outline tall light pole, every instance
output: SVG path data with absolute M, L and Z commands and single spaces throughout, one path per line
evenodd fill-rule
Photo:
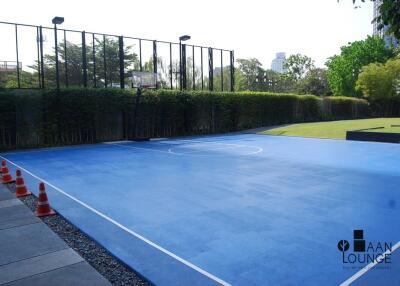
M 59 78 L 59 74 L 58 55 L 58 49 L 57 30 L 57 25 L 61 24 L 64 22 L 64 18 L 62 17 L 55 17 L 51 20 L 54 25 L 55 46 L 55 60 L 56 78 L 56 83 L 57 91 L 58 91 L 60 87 Z
M 186 41 L 191 39 L 192 38 L 188 35 L 184 35 L 180 37 L 179 38 L 179 56 L 180 60 L 179 61 L 180 83 L 180 90 L 184 89 L 183 88 L 183 72 L 187 73 L 186 72 L 186 69 L 183 70 L 182 50 L 182 41 Z M 185 84 L 184 88 L 186 89 L 186 81 Z M 185 56 L 186 58 L 186 55 Z

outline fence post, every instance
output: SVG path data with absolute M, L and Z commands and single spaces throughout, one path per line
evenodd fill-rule
M 86 40 L 85 31 L 83 31 L 82 34 L 82 61 L 83 79 L 83 86 L 86 87 L 87 87 L 87 63 L 86 46 Z
M 104 76 L 104 87 L 107 87 L 107 71 L 106 54 L 106 37 L 107 36 L 103 35 L 103 60 Z
M 67 43 L 66 30 L 64 30 L 64 56 L 65 72 L 65 83 L 67 88 L 69 84 L 68 79 L 68 67 L 67 50 Z
M 220 54 L 221 60 L 221 91 L 224 91 L 224 85 L 223 70 L 223 51 L 221 48 L 221 56 Z
M 39 32 L 39 27 L 36 27 L 36 31 L 37 33 L 36 37 L 37 45 L 37 61 L 38 81 L 38 85 L 40 89 L 41 87 L 41 79 L 40 62 L 40 50 L 39 43 L 40 39 Z
M 123 89 L 125 88 L 125 81 L 124 64 L 124 51 L 123 47 L 124 45 L 123 40 L 123 36 L 119 36 L 119 65 L 120 83 L 120 88 Z
M 214 90 L 213 83 L 213 50 L 212 48 L 208 48 L 208 55 L 209 73 L 209 90 L 212 91 Z
M 16 52 L 17 68 L 17 83 L 19 89 L 21 87 L 20 82 L 20 75 L 19 62 L 19 58 L 18 41 L 18 26 L 16 23 L 15 28 L 15 32 L 16 48 Z
M 57 30 L 57 26 L 58 25 L 54 24 L 54 30 L 55 48 L 55 64 L 56 82 L 56 86 L 58 92 L 60 88 L 59 71 L 58 54 L 58 47 Z
M 172 54 L 172 43 L 169 43 L 170 53 L 170 88 L 173 89 L 173 69 Z
M 153 43 L 153 71 L 156 75 L 156 81 L 157 79 L 157 71 L 158 73 L 157 68 L 158 63 L 157 52 L 157 41 L 154 40 Z M 156 82 L 156 88 L 158 88 L 158 84 Z
M 187 82 L 186 65 L 186 44 L 182 44 L 181 46 L 182 48 L 182 85 L 184 90 L 188 89 L 187 88 Z
M 192 86 L 193 84 L 193 90 L 195 90 L 195 48 L 196 47 L 192 46 L 192 73 L 193 71 L 192 78 L 192 82 L 193 80 Z
M 45 86 L 44 81 L 45 83 L 44 76 L 44 61 L 43 44 L 43 37 L 42 26 L 39 27 L 40 43 L 40 61 L 41 77 L 42 85 L 41 83 L 41 88 L 44 88 Z
M 204 81 L 203 66 L 203 47 L 200 47 L 201 51 L 201 55 L 200 53 L 201 57 L 201 87 L 203 91 L 204 89 Z
M 234 74 L 235 70 L 234 65 L 234 51 L 230 51 L 230 69 L 231 83 L 231 87 L 230 85 L 231 92 L 234 92 L 235 84 L 235 78 Z
M 96 34 L 92 33 L 92 45 L 93 51 L 92 49 L 93 56 L 92 54 L 93 58 L 92 56 L 93 64 L 93 77 L 94 85 L 95 89 L 97 87 L 96 70 L 96 59 L 95 42 L 95 35 Z
M 143 40 L 139 39 L 139 61 L 140 71 L 143 71 L 142 60 L 142 41 Z

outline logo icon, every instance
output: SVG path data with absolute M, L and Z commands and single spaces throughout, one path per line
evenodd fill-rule
M 353 251 L 356 252 L 365 252 L 365 241 L 363 238 L 363 230 L 354 230 L 353 233 L 354 240 Z
M 353 230 L 352 251 L 349 251 L 351 244 L 348 240 L 343 239 L 338 242 L 337 246 L 338 250 L 342 253 L 342 263 L 345 265 L 357 265 L 362 268 L 365 264 L 374 263 L 385 264 L 387 265 L 391 263 L 392 242 L 371 241 L 366 241 L 364 237 L 364 230 L 358 229 Z
M 346 240 L 341 240 L 339 241 L 337 246 L 340 251 L 344 252 L 348 250 L 350 246 L 350 243 Z

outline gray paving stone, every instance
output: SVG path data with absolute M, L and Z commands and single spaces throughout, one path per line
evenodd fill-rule
M 8 189 L 8 188 L 0 183 L 0 285 L 7 285 L 11 286 L 22 285 L 59 285 L 63 286 L 72 285 L 76 286 L 85 285 L 106 285 L 112 285 L 74 251 L 66 245 L 66 243 L 53 232 L 39 219 L 18 199 Z
M 77 254 L 76 252 L 71 249 L 66 249 L 64 250 L 58 251 L 35 257 L 0 266 L 0 285 L 6 283 L 25 278 L 34 275 L 46 272 L 74 264 L 84 261 L 82 257 Z
M 41 222 L 37 223 L 0 230 L 0 265 L 2 265 L 37 256 L 60 250 L 68 248 L 65 242 L 63 241 L 44 224 Z
M 13 227 L 25 225 L 40 222 L 40 219 L 33 215 L 32 211 L 29 208 L 22 204 L 22 205 L 11 206 L 9 207 L 0 208 L 0 230 L 1 230 Z M 4 202 L 8 202 L 11 200 L 1 201 Z
M 13 206 L 22 205 L 22 203 L 19 199 L 15 198 L 13 199 L 12 199 L 0 201 L 0 209 L 3 208 L 11 207 Z
M 109 286 L 111 285 L 106 279 L 99 274 L 86 262 L 82 262 L 75 264 L 37 275 L 32 276 L 16 281 L 6 284 L 2 284 L 5 286 L 24 286 L 28 285 L 33 286 L 54 285 L 61 286 Z
M 10 199 L 14 199 L 15 197 L 15 195 L 10 192 L 4 185 L 0 183 L 0 201 L 8 200 Z

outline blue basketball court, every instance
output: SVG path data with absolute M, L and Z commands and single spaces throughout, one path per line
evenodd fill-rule
M 38 181 L 44 181 L 52 208 L 109 250 L 113 254 L 156 285 L 389 285 L 400 285 L 400 185 L 400 146 L 396 144 L 373 143 L 242 134 L 237 135 L 198 137 L 158 140 L 146 142 L 114 142 L 92 145 L 3 153 L 0 158 L 6 159 L 13 175 L 17 167 L 21 169 L 29 189 L 37 195 Z M 368 262 L 348 262 L 363 252 L 354 252 L 355 240 L 365 244 L 391 243 L 392 248 L 380 250 L 390 256 L 390 260 L 376 264 Z M 344 239 L 351 245 L 348 250 L 340 251 L 337 244 Z M 363 238 L 353 237 L 353 230 L 362 230 Z

